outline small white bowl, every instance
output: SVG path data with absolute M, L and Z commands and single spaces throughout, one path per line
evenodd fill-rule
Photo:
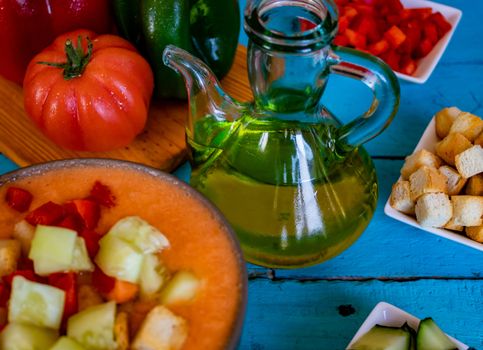
M 396 327 L 401 327 L 406 321 L 413 329 L 417 330 L 420 320 L 412 315 L 392 305 L 385 302 L 379 302 L 371 312 L 359 329 L 347 347 L 348 350 L 360 337 L 366 333 L 377 324 L 385 326 Z M 458 346 L 458 350 L 467 350 L 469 347 L 448 335 L 449 338 Z
M 422 0 L 401 0 L 401 1 L 405 8 L 416 8 L 431 7 L 434 12 L 440 12 L 445 17 L 452 27 L 438 42 L 428 55 L 417 61 L 417 68 L 413 75 L 407 75 L 399 72 L 395 72 L 399 78 L 412 82 L 421 84 L 427 81 L 440 59 L 449 43 L 450 40 L 462 16 L 462 12 L 458 9 L 430 1 Z
M 483 244 L 472 240 L 464 235 L 464 233 L 459 234 L 449 230 L 429 227 L 424 227 L 419 224 L 414 217 L 400 212 L 391 207 L 389 199 L 388 199 L 384 208 L 384 212 L 386 215 L 404 223 L 428 232 L 473 248 L 478 250 L 483 251 Z M 435 145 L 439 140 L 436 134 L 435 127 L 435 119 L 434 116 L 426 128 L 419 142 L 413 152 L 415 152 L 423 148 L 433 153 L 435 152 Z

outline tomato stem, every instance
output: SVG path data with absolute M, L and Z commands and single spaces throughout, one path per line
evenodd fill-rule
M 86 37 L 87 43 L 87 53 L 85 53 L 82 47 L 82 36 L 78 36 L 77 47 L 75 47 L 70 39 L 67 40 L 65 44 L 65 50 L 67 61 L 62 63 L 48 62 L 41 61 L 36 63 L 46 65 L 58 68 L 63 69 L 63 75 L 65 80 L 69 80 L 81 76 L 90 60 L 92 56 L 93 44 L 89 37 Z

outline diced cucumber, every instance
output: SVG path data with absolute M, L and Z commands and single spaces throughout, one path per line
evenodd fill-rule
M 182 302 L 187 302 L 191 300 L 195 297 L 197 291 L 200 285 L 200 281 L 193 273 L 186 271 L 178 271 L 174 276 L 169 282 L 166 287 L 162 291 L 160 297 L 160 302 L 163 304 L 170 304 Z
M 100 242 L 100 248 L 95 260 L 99 267 L 106 275 L 117 278 L 117 279 L 133 283 L 137 283 L 139 278 L 143 257 L 142 253 L 136 250 L 128 243 L 112 235 L 105 235 Z
M 57 332 L 53 330 L 20 323 L 9 323 L 0 334 L 0 349 L 5 350 L 48 350 L 55 342 L 58 336 Z
M 350 350 L 410 350 L 410 333 L 407 331 L 400 328 L 387 327 L 378 325 L 376 325 L 355 342 L 350 348 Z
M 70 267 L 70 271 L 76 272 L 87 271 L 94 271 L 94 266 L 89 257 L 84 239 L 81 237 L 77 237 L 75 246 L 74 250 L 73 259 Z
M 8 318 L 9 322 L 16 322 L 54 329 L 59 329 L 64 309 L 65 293 L 63 290 L 47 285 L 30 281 L 21 276 L 15 276 L 13 280 L 11 298 L 9 304 L 9 311 Z
M 67 336 L 75 340 L 88 350 L 110 350 L 116 349 L 116 344 L 114 340 L 114 328 L 116 308 L 116 305 L 114 301 L 90 307 L 72 316 L 68 319 L 67 330 Z
M 432 318 L 425 318 L 420 322 L 417 335 L 417 350 L 432 350 L 436 349 L 441 350 L 457 350 L 457 347 L 441 329 L 437 325 Z
M 127 242 L 144 254 L 148 254 L 158 252 L 169 246 L 169 241 L 160 231 L 141 218 L 136 216 L 129 216 L 120 220 L 112 227 L 108 233 L 108 235 L 113 235 Z
M 64 272 L 68 270 L 71 265 L 73 258 L 77 235 L 75 231 L 64 228 L 51 226 L 37 225 L 30 249 L 29 258 L 33 260 L 35 272 L 40 275 L 46 275 L 57 272 Z
M 401 328 L 406 331 L 409 332 L 410 336 L 410 345 L 409 349 L 412 350 L 416 350 L 416 331 L 411 327 L 409 325 L 406 321 Z
M 168 273 L 166 269 L 162 263 L 157 255 L 153 254 L 149 254 L 144 256 L 139 279 L 140 294 L 141 298 L 146 299 L 153 297 L 163 286 L 166 282 Z
M 75 340 L 65 336 L 61 336 L 57 341 L 50 349 L 51 350 L 87 350 Z

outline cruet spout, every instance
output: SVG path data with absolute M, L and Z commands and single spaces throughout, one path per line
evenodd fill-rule
M 163 52 L 163 60 L 164 64 L 171 68 L 183 77 L 187 91 L 189 103 L 189 112 L 188 131 L 193 130 L 197 122 L 206 117 L 222 122 L 229 122 L 238 118 L 241 114 L 242 106 L 223 91 L 218 80 L 214 74 L 206 64 L 186 51 L 173 45 L 168 45 Z

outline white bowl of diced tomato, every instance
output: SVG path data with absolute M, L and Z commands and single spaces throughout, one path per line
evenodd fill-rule
M 424 83 L 430 76 L 444 52 L 462 16 L 462 12 L 455 8 L 425 0 L 336 0 L 339 12 L 339 31 L 334 41 L 336 45 L 351 47 L 370 53 L 384 60 L 395 72 L 399 78 L 416 83 Z

